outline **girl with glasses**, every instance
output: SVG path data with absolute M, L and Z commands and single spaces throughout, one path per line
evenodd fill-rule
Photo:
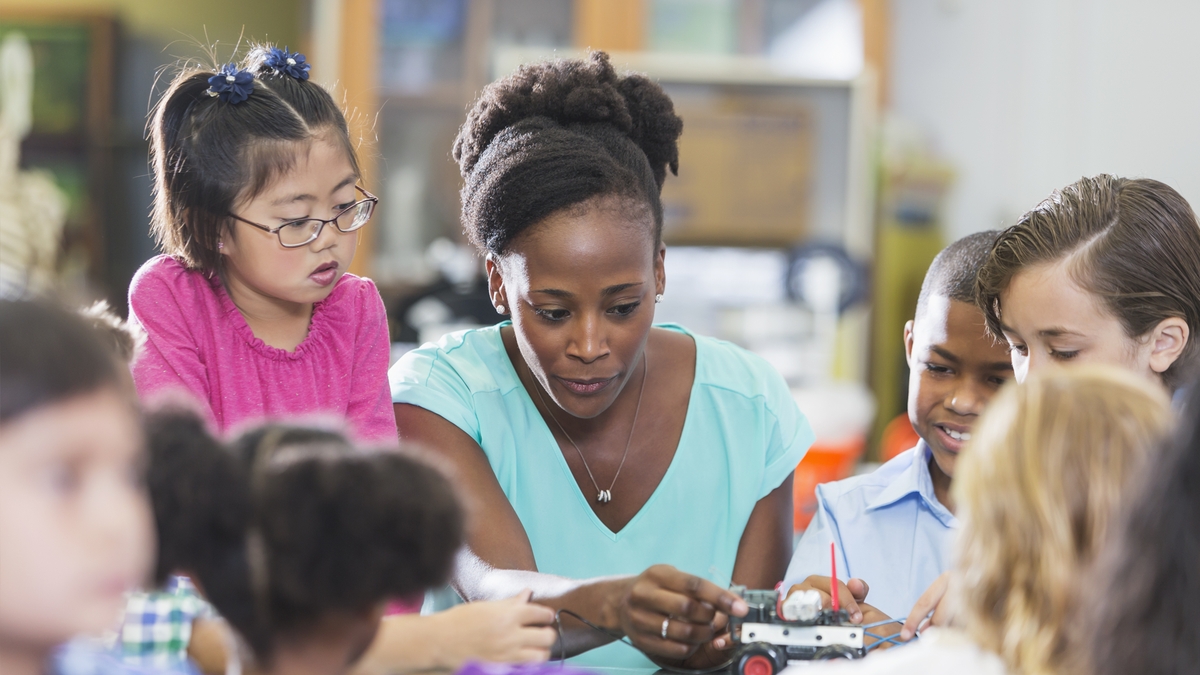
M 372 281 L 345 273 L 355 254 L 360 229 L 369 221 L 377 199 L 358 185 L 360 172 L 344 116 L 328 93 L 309 78 L 304 56 L 266 47 L 252 49 L 240 69 L 232 64 L 217 72 L 196 69 L 179 74 L 160 102 L 151 122 L 152 154 L 156 195 L 151 230 L 164 253 L 143 265 L 130 286 L 130 316 L 147 333 L 146 347 L 133 362 L 133 376 L 142 398 L 180 389 L 198 402 L 211 423 L 222 433 L 265 419 L 315 415 L 344 419 L 354 437 L 368 443 L 395 443 L 396 431 L 386 388 L 389 341 L 384 305 Z
M 386 379 L 390 344 L 384 304 L 373 282 L 348 273 L 361 228 L 368 223 L 378 200 L 359 185 L 360 172 L 345 118 L 329 93 L 309 78 L 305 56 L 265 45 L 252 48 L 242 63 L 215 70 L 189 69 L 176 76 L 157 107 L 150 125 L 155 194 L 151 231 L 164 253 L 141 267 L 130 287 L 130 320 L 145 330 L 146 344 L 131 365 L 138 396 L 149 400 L 181 392 L 195 401 L 212 427 L 224 437 L 267 420 L 330 419 L 344 424 L 355 444 L 395 446 L 399 442 Z M 467 660 L 508 661 L 546 660 L 553 639 L 552 612 L 514 592 L 511 598 L 495 603 L 478 603 L 430 617 L 388 616 L 364 660 L 390 672 L 410 669 L 455 669 Z

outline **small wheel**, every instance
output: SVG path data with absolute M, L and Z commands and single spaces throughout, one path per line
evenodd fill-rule
M 829 645 L 818 650 L 814 655 L 813 660 L 858 659 L 858 654 L 853 648 L 842 645 Z
M 780 649 L 768 643 L 758 642 L 744 647 L 737 659 L 736 675 L 775 675 L 786 666 L 786 659 Z
M 755 654 L 744 659 L 741 665 L 741 675 L 774 675 L 774 665 L 768 657 L 759 654 Z

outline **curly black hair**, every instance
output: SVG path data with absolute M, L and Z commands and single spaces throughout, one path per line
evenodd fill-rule
M 356 450 L 338 432 L 270 425 L 244 435 L 227 448 L 212 438 L 193 414 L 161 411 L 147 420 L 150 455 L 149 486 L 159 537 L 158 581 L 172 573 L 185 572 L 192 575 L 207 598 L 245 640 L 259 660 L 269 662 L 276 637 L 304 631 L 330 612 L 363 612 L 389 598 L 406 597 L 445 582 L 463 538 L 463 513 L 448 480 L 439 472 L 402 452 L 368 452 Z
M 671 100 L 659 85 L 641 75 L 617 75 L 605 52 L 594 52 L 585 60 L 562 60 L 523 66 L 513 75 L 488 85 L 475 103 L 455 141 L 453 155 L 464 178 L 462 215 L 465 231 L 476 246 L 489 253 L 502 254 L 521 232 L 552 214 L 599 196 L 621 196 L 631 205 L 648 210 L 654 222 L 656 240 L 661 237 L 662 220 L 661 189 L 668 170 L 678 173 L 678 140 L 684 123 L 676 114 Z

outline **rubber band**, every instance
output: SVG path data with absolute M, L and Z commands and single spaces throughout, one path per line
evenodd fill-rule
M 859 627 L 864 629 L 876 627 L 887 624 L 892 623 L 902 623 L 903 625 L 904 621 L 899 619 L 888 619 L 876 622 L 869 624 L 864 624 Z

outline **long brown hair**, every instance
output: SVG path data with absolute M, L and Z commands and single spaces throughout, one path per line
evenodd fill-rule
M 1080 180 L 1053 193 L 1000 235 L 976 280 L 976 302 L 985 315 L 990 333 L 1001 339 L 1001 294 L 1020 270 L 1036 264 L 1068 260 L 1070 273 L 1080 287 L 1099 296 L 1133 339 L 1145 335 L 1165 318 L 1176 317 L 1186 320 L 1191 335 L 1179 359 L 1162 375 L 1165 384 L 1174 390 L 1200 352 L 1200 225 L 1188 202 L 1169 185 L 1150 179 L 1129 179 L 1104 174 Z

